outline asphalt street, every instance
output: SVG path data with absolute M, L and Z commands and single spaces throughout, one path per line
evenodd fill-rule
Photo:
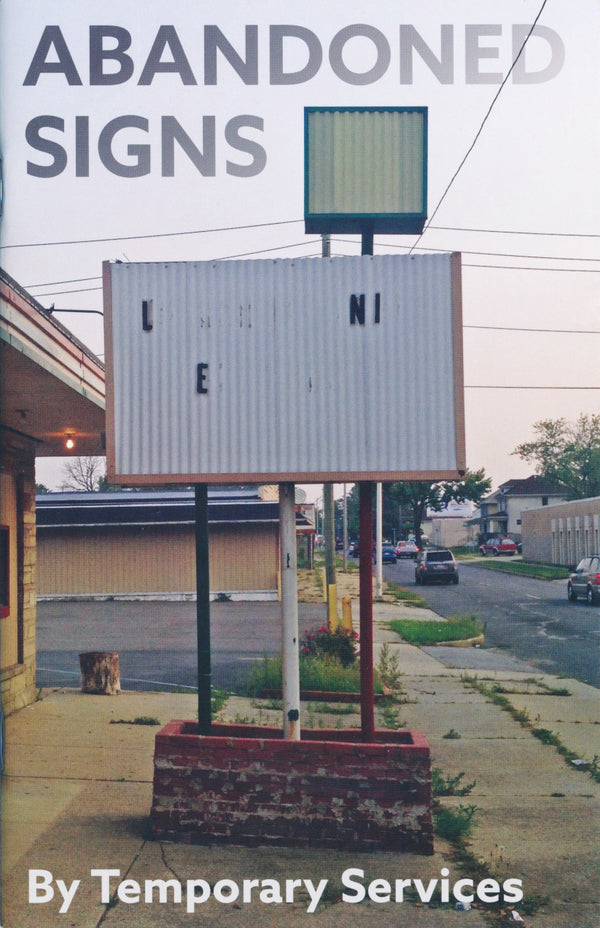
M 79 685 L 79 652 L 93 650 L 119 651 L 122 686 L 132 690 L 195 689 L 197 682 L 196 612 L 194 602 L 55 602 L 38 604 L 38 686 Z M 460 585 L 417 587 L 431 609 L 445 617 L 474 614 L 485 624 L 485 647 L 520 659 L 541 671 L 565 675 L 600 687 L 600 608 L 566 601 L 566 582 L 536 581 L 510 574 L 460 564 Z M 211 608 L 212 681 L 215 686 L 237 691 L 257 659 L 280 651 L 281 632 L 280 605 L 275 602 L 241 603 L 212 603 Z M 384 566 L 385 577 L 414 589 L 414 566 L 411 560 Z M 325 608 L 323 604 L 300 604 L 300 631 L 317 626 L 326 619 Z M 435 655 L 451 666 L 461 666 L 458 649 L 447 649 L 443 656 L 438 648 Z
M 424 596 L 430 608 L 444 617 L 473 614 L 485 623 L 486 646 L 503 649 L 520 659 L 528 661 L 542 671 L 569 676 L 595 686 L 600 686 L 600 607 L 567 602 L 566 581 L 543 581 L 460 563 L 460 585 L 440 585 L 418 586 L 417 591 Z M 405 586 L 414 587 L 414 562 L 407 560 L 384 566 L 384 576 Z

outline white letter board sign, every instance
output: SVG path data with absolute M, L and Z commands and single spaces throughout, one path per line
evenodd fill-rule
M 104 288 L 107 361 L 107 456 L 109 481 L 122 484 L 304 482 L 456 478 L 465 469 L 460 274 L 460 254 L 440 254 L 419 256 L 389 255 L 303 259 L 156 263 L 104 263 Z

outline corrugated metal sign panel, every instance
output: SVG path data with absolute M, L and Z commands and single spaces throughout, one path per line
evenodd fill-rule
M 361 233 L 367 229 L 374 233 L 421 232 L 425 223 L 427 208 L 427 107 L 305 107 L 305 232 L 351 231 Z
M 446 254 L 413 257 L 390 255 L 320 259 L 124 264 L 105 264 L 105 308 L 107 328 L 107 448 L 109 479 L 127 483 L 190 482 L 225 482 L 430 479 L 454 476 L 464 468 L 460 256 Z
M 354 213 L 359 214 L 386 213 L 422 213 L 426 209 L 423 201 L 424 129 L 424 110 L 389 109 L 344 111 L 319 111 L 309 107 L 307 128 L 310 142 L 308 170 L 309 191 L 308 210 L 310 214 Z

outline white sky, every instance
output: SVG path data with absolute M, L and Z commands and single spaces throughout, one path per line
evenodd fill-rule
M 242 255 L 282 257 L 319 255 L 320 240 L 303 232 L 303 107 L 307 105 L 426 105 L 429 109 L 428 205 L 430 217 L 477 133 L 512 59 L 512 28 L 534 21 L 543 0 L 445 0 L 349 2 L 223 0 L 204 14 L 207 4 L 79 0 L 0 0 L 0 143 L 4 168 L 4 210 L 1 227 L 0 264 L 45 306 L 101 310 L 101 261 L 200 260 Z M 600 75 L 600 8 L 596 0 L 548 0 L 539 23 L 561 39 L 565 63 L 549 81 L 505 84 L 472 152 L 421 240 L 418 248 L 462 251 L 467 459 L 469 468 L 485 467 L 495 486 L 511 477 L 526 476 L 533 468 L 511 455 L 516 445 L 532 437 L 534 421 L 600 411 L 599 335 L 576 332 L 599 330 L 600 234 L 600 125 L 596 106 Z M 360 86 L 346 83 L 331 70 L 327 49 L 342 28 L 364 22 L 384 34 L 392 51 L 390 65 L 377 81 Z M 269 25 L 292 24 L 311 30 L 324 48 L 323 63 L 313 79 L 296 85 L 272 86 L 269 82 Z M 118 24 L 132 35 L 133 78 L 116 86 L 89 86 L 88 26 Z M 180 150 L 176 155 L 174 178 L 160 176 L 160 117 L 172 114 L 201 149 L 202 115 L 216 117 L 216 176 L 203 177 Z M 242 54 L 246 23 L 259 26 L 259 85 L 246 86 L 222 57 L 218 60 L 217 86 L 203 85 L 203 25 L 215 24 Z M 125 179 L 109 172 L 97 156 L 97 137 L 108 121 L 130 113 L 149 119 L 149 132 L 124 131 L 114 154 L 127 163 L 124 142 L 151 144 L 151 174 Z M 416 54 L 412 84 L 400 83 L 399 24 L 411 24 L 439 58 L 441 25 L 453 26 L 454 69 L 451 83 L 442 84 Z M 174 25 L 198 84 L 184 87 L 178 74 L 157 74 L 149 87 L 138 86 L 138 79 L 160 25 Z M 34 87 L 22 83 L 46 25 L 60 25 L 83 85 L 69 86 L 63 74 L 42 74 Z M 266 169 L 252 178 L 226 174 L 226 160 L 249 161 L 225 143 L 225 123 L 243 113 L 263 119 L 264 131 L 244 130 L 267 151 Z M 42 114 L 65 119 L 65 133 L 47 129 L 42 133 L 67 149 L 67 167 L 57 178 L 28 176 L 27 161 L 49 165 L 50 158 L 29 146 L 24 135 L 28 121 Z M 63 314 L 57 317 L 100 356 L 104 355 L 102 321 L 98 315 Z M 469 83 L 465 76 L 465 35 L 473 25 L 496 27 L 478 43 L 489 51 L 476 65 L 482 82 Z M 90 116 L 90 177 L 75 177 L 74 129 L 76 116 Z M 374 45 L 356 37 L 345 45 L 343 61 L 352 72 L 367 72 L 375 63 Z M 526 70 L 542 72 L 556 63 L 557 49 L 538 36 L 527 49 Z M 302 44 L 290 40 L 285 47 L 285 70 L 298 70 L 307 62 Z M 417 240 L 412 236 L 375 239 L 375 252 L 405 250 Z M 334 236 L 332 254 L 359 254 L 358 237 Z M 39 464 L 38 479 L 56 484 L 57 465 Z M 427 384 L 427 371 L 416 367 L 406 374 Z M 567 333 L 525 332 L 519 329 L 573 330 Z M 172 235 L 219 228 L 230 231 Z

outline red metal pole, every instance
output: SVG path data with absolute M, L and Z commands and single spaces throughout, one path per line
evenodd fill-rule
M 373 742 L 375 729 L 374 722 L 374 680 L 373 657 L 373 607 L 372 584 L 372 557 L 373 525 L 372 504 L 373 482 L 359 482 L 359 530 L 360 536 L 359 569 L 360 635 L 361 706 L 361 716 L 362 738 L 363 742 Z

